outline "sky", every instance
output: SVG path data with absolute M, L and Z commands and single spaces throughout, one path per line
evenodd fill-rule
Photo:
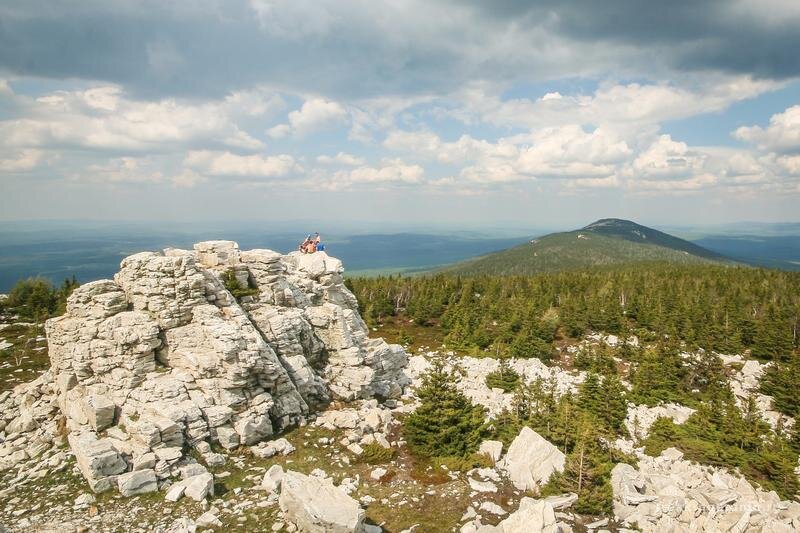
M 468 227 L 571 226 L 608 216 L 655 224 L 713 224 L 740 221 L 800 221 L 800 3 L 795 0 L 684 0 L 645 2 L 639 0 L 479 1 L 403 0 L 388 2 L 344 0 L 204 0 L 188 2 L 93 0 L 0 0 L 0 219 L 129 220 L 175 221 L 304 220 L 349 221 L 376 229 L 385 224 L 452 225 Z

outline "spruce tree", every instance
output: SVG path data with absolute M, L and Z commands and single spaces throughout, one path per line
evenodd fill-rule
M 520 376 L 510 365 L 506 358 L 500 358 L 498 369 L 487 374 L 485 381 L 488 388 L 498 388 L 507 393 L 516 390 L 520 383 Z
M 456 387 L 459 377 L 456 372 L 448 369 L 441 358 L 432 359 L 430 368 L 422 375 L 422 383 L 416 393 L 421 402 L 419 407 L 407 417 L 404 426 L 404 435 L 409 447 L 413 453 L 426 457 L 465 457 L 475 451 L 480 443 L 485 426 L 485 411 L 483 407 L 473 405 Z

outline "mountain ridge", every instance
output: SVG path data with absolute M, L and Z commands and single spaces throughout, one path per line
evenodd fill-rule
M 660 231 L 628 220 L 613 218 L 603 218 L 574 231 L 553 233 L 507 249 L 480 256 L 445 267 L 439 271 L 468 275 L 521 275 L 593 267 L 604 267 L 647 262 L 667 262 L 679 264 L 738 264 L 734 260 L 690 242 Z

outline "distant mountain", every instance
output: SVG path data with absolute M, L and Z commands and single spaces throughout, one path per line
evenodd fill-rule
M 578 230 L 569 232 L 554 233 L 508 249 L 479 257 L 447 267 L 443 271 L 468 275 L 522 275 L 587 267 L 601 267 L 642 262 L 663 261 L 682 264 L 707 263 L 735 263 L 727 257 L 677 237 L 627 220 L 615 219 L 601 219 Z

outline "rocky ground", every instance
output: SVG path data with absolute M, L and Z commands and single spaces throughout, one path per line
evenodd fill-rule
M 638 446 L 655 420 L 663 415 L 683 424 L 693 411 L 676 403 L 650 407 L 630 404 L 625 424 L 631 437 L 612 444 L 637 458 L 636 465 L 618 464 L 613 471 L 614 516 L 580 516 L 571 511 L 575 494 L 537 498 L 538 490 L 554 472 L 564 469 L 564 454 L 528 427 L 507 447 L 489 440 L 480 445 L 486 464 L 465 473 L 412 457 L 401 436 L 400 422 L 418 404 L 413 391 L 431 358 L 444 356 L 465 372 L 458 387 L 492 417 L 510 406 L 514 395 L 486 387 L 485 376 L 498 368 L 497 360 L 443 354 L 423 346 L 409 357 L 401 347 L 371 338 L 343 281 L 340 262 L 323 254 L 282 256 L 267 250 L 239 251 L 234 242 L 216 241 L 196 244 L 194 251 L 175 250 L 127 257 L 115 278 L 81 286 L 69 299 L 66 314 L 43 325 L 24 323 L 12 316 L 2 317 L 0 330 L 0 531 L 193 531 L 200 530 L 512 533 L 586 531 L 787 531 L 800 530 L 800 505 L 754 487 L 736 474 L 691 463 L 672 447 L 653 459 Z M 585 374 L 529 359 L 510 362 L 525 382 L 541 379 L 555 383 L 558 394 L 576 391 Z M 764 365 L 725 355 L 734 394 L 742 401 L 756 393 Z M 567 356 L 592 346 L 618 344 L 617 337 L 597 334 L 562 349 Z M 778 425 L 769 397 L 758 396 L 756 404 L 766 421 Z

